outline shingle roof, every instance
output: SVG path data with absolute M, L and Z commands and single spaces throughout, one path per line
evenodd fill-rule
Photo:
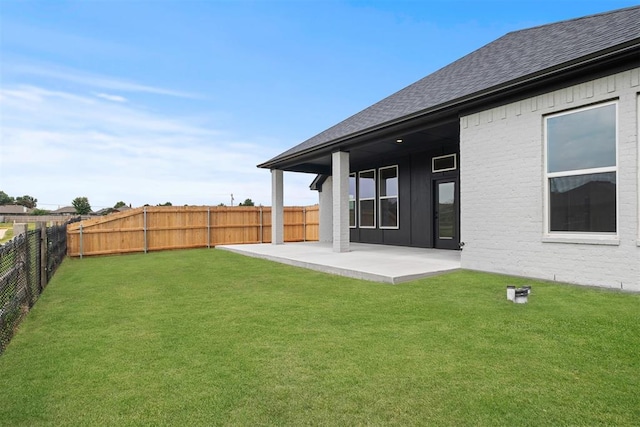
M 25 214 L 29 212 L 29 209 L 21 205 L 2 205 L 4 206 L 0 206 L 0 214 Z
M 468 97 L 542 72 L 640 38 L 640 6 L 549 24 L 509 33 L 418 81 L 266 162 L 271 163 L 357 134 L 425 112 L 462 100 Z
M 53 211 L 51 212 L 54 214 L 74 214 L 77 212 L 76 211 L 75 207 L 71 206 L 66 206 Z

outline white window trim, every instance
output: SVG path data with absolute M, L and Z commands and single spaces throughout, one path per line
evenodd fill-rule
M 354 172 L 349 174 L 349 178 L 353 177 L 355 181 L 354 190 L 355 190 L 354 199 L 354 225 L 349 224 L 349 229 L 353 229 L 357 228 L 358 224 L 358 196 L 357 198 L 358 190 L 357 192 L 358 184 L 358 178 L 357 174 Z
M 367 170 L 363 170 L 358 172 L 357 188 L 358 213 L 357 215 L 359 228 L 364 229 L 376 229 L 377 219 L 376 199 L 378 194 L 376 169 L 369 169 Z M 360 175 L 368 172 L 373 172 L 374 190 L 374 197 L 360 198 Z M 361 201 L 368 201 L 373 200 L 373 226 L 363 226 L 362 221 L 360 216 L 363 210 L 359 209 Z
M 608 245 L 619 245 L 619 190 L 618 180 L 619 150 L 619 125 L 618 102 L 617 101 L 604 102 L 557 113 L 550 114 L 543 117 L 543 137 L 544 157 L 542 162 L 543 170 L 543 186 L 544 190 L 543 211 L 543 231 L 542 242 L 549 243 L 570 243 L 585 244 Z M 616 130 L 615 137 L 616 159 L 616 165 L 611 167 L 603 167 L 590 169 L 574 170 L 548 173 L 548 138 L 547 127 L 548 119 L 551 118 L 571 114 L 591 109 L 603 107 L 608 105 L 615 105 L 616 111 L 616 117 L 615 122 Z M 549 230 L 550 224 L 550 195 L 549 186 L 550 178 L 600 173 L 606 172 L 616 172 L 616 232 L 561 232 Z
M 382 212 L 382 200 L 395 199 L 397 200 L 396 207 L 396 226 L 384 226 L 381 224 L 382 218 L 382 214 L 378 217 L 380 222 L 379 227 L 381 229 L 399 229 L 399 195 L 400 189 L 399 176 L 399 172 L 398 165 L 389 166 L 378 168 L 378 188 L 380 185 L 380 176 L 382 176 L 381 170 L 391 169 L 395 169 L 396 173 L 396 178 L 398 181 L 398 194 L 391 196 L 382 196 L 379 187 L 378 190 L 379 196 L 378 207 L 378 211 Z
M 620 241 L 617 236 L 609 235 L 588 235 L 588 233 L 575 233 L 554 233 L 550 235 L 543 236 L 542 241 L 544 243 L 566 243 L 579 244 L 602 245 L 620 246 Z
M 455 170 L 457 170 L 457 154 L 453 153 L 455 154 L 450 154 L 441 156 L 433 157 L 432 160 L 432 173 L 437 173 Z M 437 169 L 435 167 L 435 161 L 440 159 L 447 158 L 449 157 L 453 157 L 454 163 L 453 168 Z

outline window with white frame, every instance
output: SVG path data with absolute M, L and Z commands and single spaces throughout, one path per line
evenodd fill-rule
M 376 214 L 375 210 L 376 192 L 376 175 L 375 170 L 367 170 L 358 173 L 358 196 L 359 204 L 358 208 L 359 218 L 359 226 L 362 228 L 375 228 L 376 224 Z
M 398 228 L 398 214 L 399 210 L 398 203 L 398 166 L 389 166 L 391 167 L 379 168 L 379 208 L 380 228 Z
M 449 171 L 457 169 L 457 158 L 456 154 L 450 154 L 448 155 L 440 156 L 432 158 L 432 172 L 436 173 L 437 172 L 442 172 Z
M 352 172 L 349 176 L 349 228 L 356 228 L 356 174 Z
M 617 103 L 611 102 L 545 117 L 546 152 L 547 232 L 551 234 L 562 233 L 617 233 Z

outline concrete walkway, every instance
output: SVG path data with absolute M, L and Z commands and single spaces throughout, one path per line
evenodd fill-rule
M 264 244 L 221 245 L 216 248 L 305 268 L 316 270 L 333 274 L 361 279 L 394 284 L 460 269 L 460 252 L 456 251 L 354 243 L 350 244 L 350 252 L 340 253 L 333 252 L 331 243 L 307 242 L 281 244 L 280 245 Z

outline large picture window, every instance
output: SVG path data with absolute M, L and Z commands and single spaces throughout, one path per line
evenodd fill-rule
M 547 197 L 548 233 L 576 232 L 583 233 L 616 233 L 617 191 L 617 106 L 614 102 L 550 116 L 546 118 L 546 175 L 548 198 Z
M 352 172 L 349 176 L 349 224 L 350 228 L 356 228 L 356 174 Z
M 398 166 L 392 166 L 379 169 L 379 206 L 380 228 L 398 228 Z
M 375 170 L 359 171 L 358 178 L 358 195 L 359 205 L 358 209 L 359 215 L 359 226 L 362 228 L 375 228 L 376 224 L 376 214 L 375 210 L 376 200 L 376 177 Z

